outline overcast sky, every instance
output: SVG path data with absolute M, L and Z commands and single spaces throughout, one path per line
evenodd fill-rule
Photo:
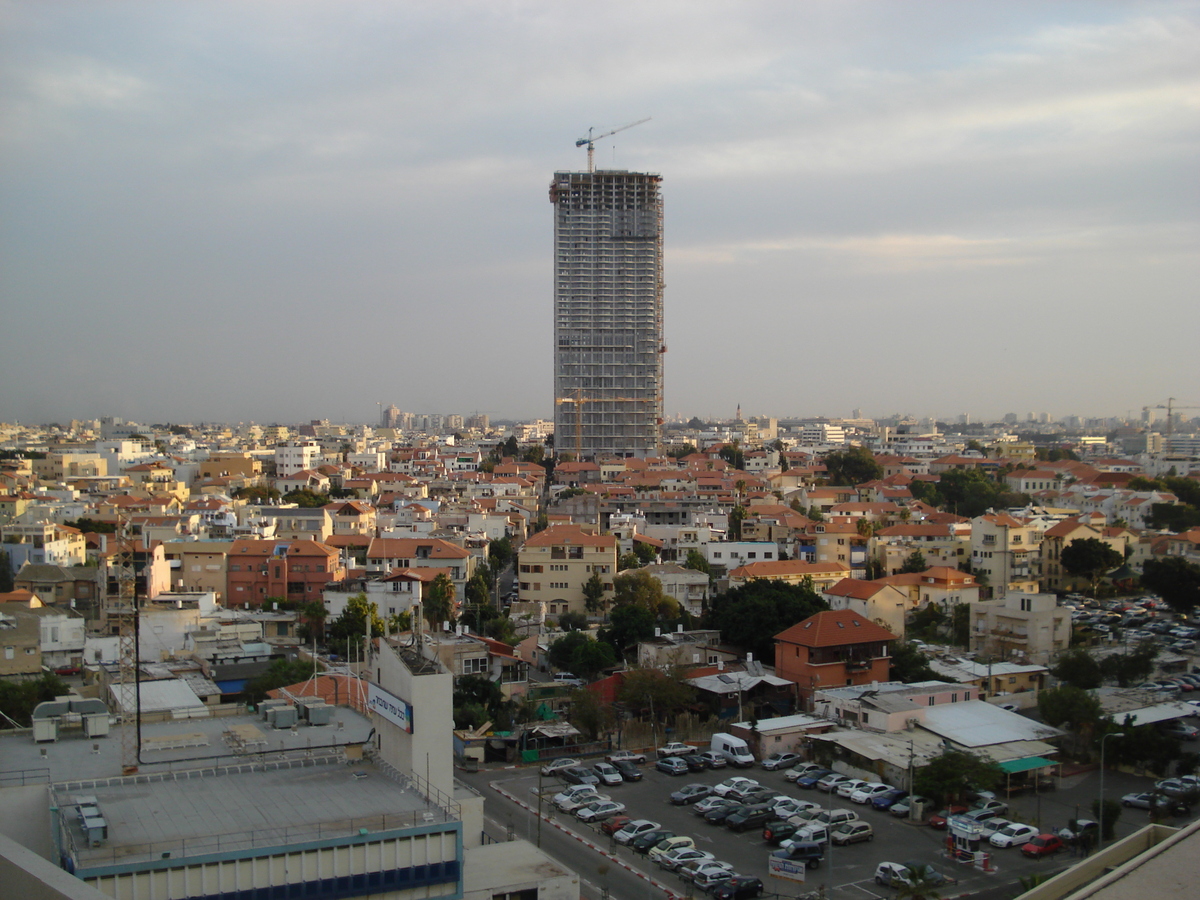
M 691 416 L 774 415 L 1002 415 L 1008 411 L 1117 416 L 1174 398 L 1200 404 L 1200 196 L 1200 10 L 1195 2 L 560 2 L 0 2 L 0 421 L 38 422 L 115 415 L 139 421 L 376 421 L 379 402 L 415 412 L 489 412 L 493 418 L 552 416 L 551 173 L 587 165 L 575 138 L 652 116 L 652 120 L 597 144 L 597 166 L 661 172 L 666 212 L 666 412 Z

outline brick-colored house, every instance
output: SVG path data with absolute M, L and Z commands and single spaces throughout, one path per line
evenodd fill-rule
M 314 540 L 289 541 L 241 539 L 233 541 L 227 557 L 226 605 L 258 607 L 273 596 L 302 601 L 320 601 L 325 584 L 343 580 L 346 574 L 340 563 L 338 551 Z
M 890 666 L 889 643 L 897 639 L 895 634 L 851 609 L 823 611 L 800 622 L 775 636 L 775 675 L 796 682 L 803 704 L 809 706 L 814 691 L 828 688 L 888 681 Z

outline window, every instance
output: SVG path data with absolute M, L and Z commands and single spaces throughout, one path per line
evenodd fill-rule
M 1027 611 L 1027 612 L 1032 610 L 1032 598 L 1020 598 L 1020 607 L 1022 611 Z
M 14 659 L 15 653 L 15 648 L 12 646 L 5 646 L 5 659 L 10 660 Z
M 935 698 L 932 694 L 927 699 L 927 706 L 931 706 L 935 705 Z
M 473 674 L 485 674 L 488 670 L 488 661 L 485 656 L 480 658 L 466 658 L 462 660 L 462 674 L 466 675 Z
M 954 691 L 951 695 L 951 702 L 953 703 L 957 703 L 958 701 L 958 693 Z

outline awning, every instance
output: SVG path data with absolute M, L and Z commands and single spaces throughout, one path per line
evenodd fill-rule
M 1053 761 L 1039 756 L 1003 761 L 999 763 L 1000 767 L 1008 774 L 1012 774 L 1045 767 L 1053 766 L 1057 764 Z

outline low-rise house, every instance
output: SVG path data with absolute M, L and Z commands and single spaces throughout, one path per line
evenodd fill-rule
M 980 689 L 980 700 L 1013 694 L 1028 694 L 1032 705 L 1036 704 L 1036 693 L 1045 688 L 1050 673 L 1046 665 L 996 661 L 979 661 L 955 657 L 932 657 L 929 662 L 930 668 L 939 676 L 961 683 L 974 685 Z
M 775 635 L 775 670 L 777 675 L 795 683 L 800 697 L 807 703 L 820 688 L 886 681 L 890 673 L 889 645 L 897 635 L 852 610 L 831 610 L 818 613 Z
M 821 594 L 833 610 L 850 609 L 890 631 L 899 638 L 904 637 L 906 615 L 912 607 L 908 593 L 893 585 L 877 581 L 870 581 L 848 578 L 843 579 L 823 589 Z
M 465 587 L 475 572 L 475 558 L 470 551 L 441 538 L 426 537 L 380 537 L 371 540 L 366 553 L 366 569 L 370 575 L 385 576 L 402 569 L 440 569 L 446 571 L 455 587 L 457 602 L 465 600 Z
M 908 592 L 910 608 L 919 608 L 932 604 L 938 605 L 945 611 L 960 603 L 971 603 L 980 599 L 981 587 L 973 575 L 951 567 L 933 566 L 920 573 L 904 573 L 877 579 L 878 583 L 888 584 Z
M 929 566 L 943 566 L 956 568 L 970 559 L 970 544 L 971 527 L 969 523 L 933 523 L 921 522 L 899 524 L 884 528 L 874 534 L 870 542 L 872 557 L 879 563 L 881 571 L 886 574 L 898 574 L 913 552 L 920 552 Z
M 911 684 L 889 681 L 876 684 L 829 688 L 817 692 L 814 698 L 814 710 L 817 714 L 835 720 L 841 725 L 873 732 L 893 733 L 907 730 L 924 723 L 927 709 L 939 705 L 960 703 L 979 699 L 979 688 L 973 685 L 932 681 Z
M 1057 596 L 1049 593 L 1033 594 L 1011 592 L 1004 598 L 973 602 L 970 607 L 971 626 L 970 648 L 994 658 L 1005 659 L 1019 658 L 1024 661 L 1047 666 L 1069 647 L 1071 632 L 1070 611 L 1057 605 Z
M 27 564 L 18 571 L 14 578 L 14 589 L 29 591 L 39 596 L 46 605 L 85 609 L 95 608 L 101 595 L 100 570 L 94 566 L 66 566 Z
M 660 582 L 665 595 L 677 601 L 681 609 L 698 618 L 707 609 L 710 587 L 710 580 L 708 574 L 671 563 L 661 563 L 644 567 L 647 572 Z
M 660 633 L 658 628 L 653 639 L 640 641 L 637 648 L 638 666 L 660 668 L 702 666 L 712 666 L 719 662 L 732 663 L 737 657 L 736 652 L 720 646 L 720 634 L 718 630 L 696 629 L 685 631 L 680 625 L 677 631 Z
M 336 550 L 322 543 L 309 540 L 273 541 L 239 539 L 232 543 L 227 560 L 227 579 L 226 596 L 228 605 L 259 607 L 271 597 L 307 602 L 318 599 L 327 583 L 342 580 L 346 574 Z
M 798 585 L 810 580 L 815 590 L 821 591 L 846 578 L 851 574 L 850 568 L 843 563 L 816 563 L 797 560 L 759 562 L 740 566 L 729 573 L 729 587 L 736 587 L 755 579 L 775 580 Z
M 519 552 L 517 568 L 520 600 L 545 603 L 550 616 L 570 612 L 587 614 L 583 589 L 593 573 L 598 575 L 604 588 L 603 602 L 608 603 L 612 601 L 613 579 L 617 570 L 617 539 L 610 535 L 597 535 L 575 525 L 556 525 L 542 531 L 529 538 Z

